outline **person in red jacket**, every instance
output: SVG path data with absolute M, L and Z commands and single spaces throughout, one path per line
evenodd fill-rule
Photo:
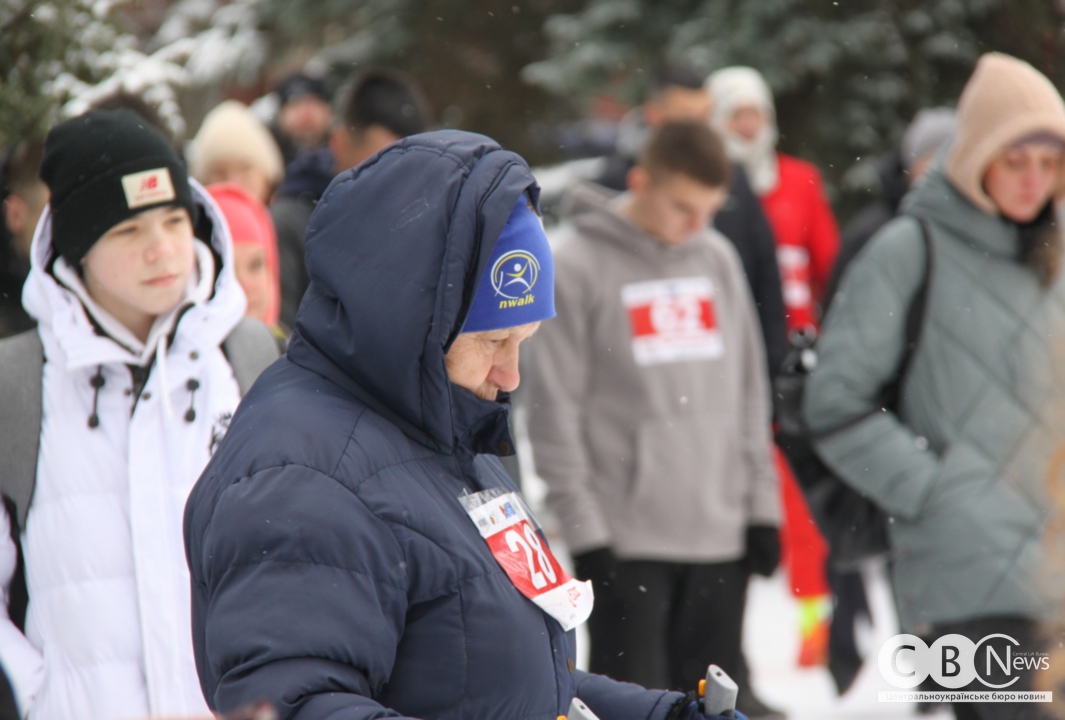
M 758 194 L 775 235 L 789 334 L 819 326 L 820 304 L 829 285 L 840 244 L 840 234 L 817 167 L 810 163 L 776 150 L 778 136 L 772 92 L 758 71 L 747 67 L 729 67 L 711 74 L 706 83 L 714 103 L 710 124 L 721 134 L 731 159 L 745 167 L 753 190 Z M 831 601 L 826 565 L 829 548 L 815 525 L 803 495 L 781 452 L 776 453 L 785 517 L 781 535 L 785 566 L 789 569 L 792 591 L 799 601 L 802 642 L 798 664 L 808 666 L 826 663 Z

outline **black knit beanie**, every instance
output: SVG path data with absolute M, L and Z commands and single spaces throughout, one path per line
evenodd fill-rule
M 53 248 L 75 268 L 99 238 L 114 226 L 141 212 L 168 205 L 185 207 L 195 223 L 195 206 L 186 170 L 166 139 L 137 114 L 129 110 L 104 111 L 95 110 L 63 122 L 52 129 L 47 136 L 40 175 L 51 191 Z

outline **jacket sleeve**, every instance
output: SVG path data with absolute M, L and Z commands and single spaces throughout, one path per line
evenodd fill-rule
M 590 374 L 591 352 L 589 338 L 589 294 L 592 289 L 575 264 L 561 255 L 556 261 L 556 317 L 545 322 L 529 345 L 530 361 L 526 381 L 529 435 L 533 446 L 536 471 L 548 485 L 547 503 L 559 519 L 564 537 L 573 554 L 611 545 L 611 537 L 605 517 L 591 486 L 591 466 L 583 439 L 583 407 Z
M 839 476 L 890 513 L 906 519 L 916 518 L 933 486 L 940 462 L 933 451 L 919 447 L 915 435 L 894 413 L 882 410 L 879 401 L 882 386 L 894 376 L 904 354 L 906 313 L 924 274 L 925 254 L 918 224 L 911 218 L 900 218 L 885 226 L 848 268 L 826 319 L 818 348 L 818 366 L 807 381 L 803 413 L 814 436 L 814 445 L 821 458 Z
M 24 635 L 8 617 L 6 599 L 12 579 L 16 570 L 17 550 L 11 536 L 10 519 L 4 507 L 0 504 L 0 584 L 5 594 L 4 611 L 0 619 L 0 665 L 10 681 L 20 713 L 26 717 L 44 680 L 44 663 L 42 654 Z
M 811 221 L 809 240 L 809 247 L 811 255 L 811 275 L 816 301 L 821 302 L 825 300 L 831 280 L 833 271 L 840 248 L 840 231 L 826 194 L 821 176 L 815 167 L 811 167 L 810 197 Z
M 764 362 L 765 352 L 750 291 L 739 275 L 740 269 L 737 257 L 733 271 L 737 281 L 733 283 L 736 298 L 735 309 L 739 340 L 742 344 L 743 390 L 742 408 L 743 452 L 746 473 L 750 481 L 748 501 L 748 524 L 779 525 L 780 519 L 779 480 L 772 460 L 771 415 L 771 397 L 769 387 L 769 379 Z
M 296 464 L 264 469 L 224 487 L 206 488 L 202 479 L 186 508 L 185 537 L 193 587 L 193 637 L 197 666 L 207 703 L 218 712 L 226 712 L 252 702 L 272 701 L 283 718 L 365 720 L 399 715 L 371 699 L 390 677 L 407 610 L 405 558 L 390 528 L 367 509 L 356 495 L 330 477 Z
M 684 693 L 659 690 L 649 690 L 634 684 L 616 681 L 605 676 L 577 671 L 575 679 L 576 694 L 600 720 L 663 720 L 676 702 L 684 698 Z

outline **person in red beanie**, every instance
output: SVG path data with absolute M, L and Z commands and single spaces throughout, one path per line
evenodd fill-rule
M 288 333 L 280 324 L 280 274 L 276 231 L 267 207 L 242 187 L 232 183 L 218 183 L 205 188 L 220 207 L 232 234 L 234 246 L 234 270 L 247 298 L 246 316 L 258 319 L 265 323 L 278 338 L 283 340 Z

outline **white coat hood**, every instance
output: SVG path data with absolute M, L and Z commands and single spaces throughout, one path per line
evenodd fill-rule
M 66 285 L 47 271 L 53 257 L 51 210 L 47 206 L 39 222 L 31 248 L 31 270 L 23 291 L 23 303 L 27 311 L 55 340 L 62 352 L 68 370 L 117 361 L 142 366 L 148 363 L 179 317 L 182 325 L 196 324 L 197 334 L 205 344 L 220 344 L 238 323 L 246 308 L 246 300 L 234 273 L 232 242 L 228 226 L 218 206 L 202 186 L 194 180 L 190 180 L 195 201 L 210 220 L 213 227 L 211 245 L 222 261 L 221 268 L 215 269 L 213 259 L 201 243 L 197 243 L 197 266 L 184 300 L 175 310 L 158 319 L 147 343 L 141 344 L 123 327 L 90 300 L 81 287 L 74 287 L 68 274 L 60 271 Z M 111 337 L 97 333 L 86 307 L 100 326 L 110 333 Z

